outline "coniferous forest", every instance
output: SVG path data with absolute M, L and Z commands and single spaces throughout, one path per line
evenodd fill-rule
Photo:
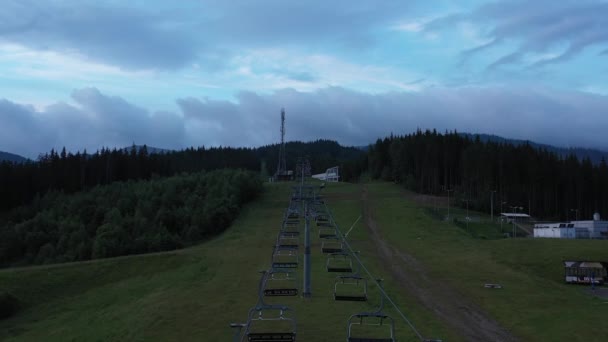
M 278 145 L 272 145 L 256 148 L 233 148 L 227 147 L 209 148 L 201 147 L 163 153 L 149 153 L 145 145 L 141 147 L 132 146 L 128 149 L 104 149 L 88 155 L 87 151 L 72 153 L 66 152 L 65 148 L 60 152 L 53 151 L 41 156 L 38 161 L 22 163 L 0 162 L 0 212 L 22 205 L 28 204 L 37 197 L 51 190 L 69 193 L 86 190 L 98 185 L 110 184 L 117 181 L 138 180 L 147 180 L 153 177 L 167 177 L 184 172 L 188 173 L 226 168 L 241 169 L 259 172 L 265 177 L 274 175 L 278 161 Z M 336 141 L 319 140 L 311 143 L 294 142 L 286 143 L 287 165 L 294 166 L 298 156 L 309 156 L 314 173 L 324 172 L 329 167 L 340 166 L 342 180 L 353 181 L 358 177 L 365 165 L 364 151 L 351 147 L 342 147 Z
M 190 245 L 225 229 L 236 216 L 243 205 L 262 191 L 261 182 L 273 174 L 278 160 L 278 144 L 256 148 L 193 148 L 162 153 L 148 153 L 146 146 L 119 150 L 102 149 L 94 154 L 51 151 L 34 162 L 0 164 L 0 266 L 72 261 L 174 249 Z M 334 141 L 322 140 L 309 143 L 291 142 L 286 145 L 288 168 L 293 169 L 298 156 L 308 156 L 315 174 L 333 166 L 340 166 L 341 180 L 355 182 L 366 172 L 371 178 L 392 181 L 416 192 L 446 196 L 450 189 L 452 205 L 461 206 L 468 202 L 471 209 L 489 212 L 492 196 L 495 213 L 511 211 L 513 207 L 536 218 L 548 220 L 590 219 L 595 211 L 608 216 L 608 166 L 605 159 L 595 165 L 588 159 L 579 160 L 576 156 L 561 157 L 554 153 L 525 144 L 515 145 L 505 142 L 482 141 L 478 137 L 450 132 L 442 133 L 419 130 L 412 134 L 384 138 L 369 146 L 367 152 L 353 147 L 343 147 Z
M 203 172 L 147 181 L 137 181 L 115 182 L 109 185 L 98 186 L 89 191 L 69 195 L 58 191 L 51 191 L 35 199 L 31 204 L 6 213 L 0 223 L 0 266 L 75 261 L 142 253 L 170 250 L 190 245 L 226 229 L 239 212 L 242 205 L 254 199 L 262 190 L 262 182 L 257 173 L 237 170 L 218 170 L 207 173 Z
M 237 215 L 242 205 L 254 198 L 262 191 L 262 181 L 274 173 L 278 160 L 278 145 L 271 145 L 258 148 L 191 148 L 180 151 L 167 151 L 163 153 L 149 153 L 146 146 L 134 146 L 128 149 L 103 149 L 94 154 L 51 151 L 34 162 L 16 163 L 0 162 L 0 266 L 35 264 L 74 261 L 175 249 L 186 246 L 223 231 Z M 323 172 L 329 167 L 340 166 L 342 179 L 352 181 L 359 176 L 366 160 L 364 152 L 358 149 L 342 147 L 334 141 L 320 140 L 311 143 L 293 142 L 287 143 L 288 165 L 295 165 L 297 156 L 309 156 L 314 172 Z
M 608 167 L 605 159 L 595 166 L 589 159 L 580 160 L 573 155 L 564 158 L 543 149 L 537 149 L 528 144 L 516 146 L 508 143 L 483 142 L 477 137 L 462 136 L 456 132 L 447 132 L 443 134 L 428 130 L 419 130 L 412 134 L 401 136 L 391 136 L 378 141 L 370 147 L 368 157 L 371 178 L 394 181 L 416 192 L 446 196 L 449 189 L 453 205 L 463 206 L 469 200 L 469 208 L 490 212 L 492 195 L 494 202 L 494 212 L 498 213 L 502 204 L 503 212 L 515 210 L 509 207 L 518 207 L 519 212 L 528 213 L 537 219 L 558 220 L 591 219 L 595 211 L 608 216 Z

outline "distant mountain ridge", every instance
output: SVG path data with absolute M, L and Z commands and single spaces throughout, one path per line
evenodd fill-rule
M 518 146 L 523 145 L 527 143 L 531 146 L 538 149 L 543 149 L 556 154 L 563 158 L 573 154 L 580 160 L 587 158 L 591 160 L 593 164 L 599 164 L 603 158 L 608 162 L 608 152 L 597 149 L 575 147 L 571 148 L 558 147 L 551 145 L 533 142 L 529 140 L 511 139 L 495 135 L 487 134 L 460 133 L 461 136 L 465 136 L 475 140 L 475 136 L 479 136 L 480 140 L 484 142 L 489 142 L 506 143 Z
M 0 162 L 5 161 L 13 162 L 18 163 L 22 163 L 28 161 L 28 159 L 22 156 L 15 154 L 7 152 L 0 151 Z
M 580 160 L 588 158 L 595 164 L 599 164 L 603 158 L 608 162 L 608 151 L 603 151 L 598 149 L 588 148 L 567 148 L 544 144 L 528 140 L 514 139 L 506 138 L 496 135 L 488 134 L 458 133 L 462 136 L 466 136 L 473 140 L 478 135 L 481 141 L 486 142 L 508 143 L 516 146 L 523 145 L 527 143 L 533 147 L 539 149 L 543 149 L 556 154 L 562 157 L 566 157 L 573 154 Z M 177 151 L 179 150 L 165 149 L 146 145 L 133 145 L 117 149 L 128 153 L 134 146 L 138 152 L 145 146 L 147 150 L 148 154 L 163 154 Z M 29 160 L 28 158 L 12 153 L 0 151 L 0 162 L 5 161 L 21 163 Z M 368 151 L 370 145 L 364 145 L 360 146 L 354 146 L 354 148 L 363 151 Z M 255 149 L 265 148 L 264 145 L 259 147 L 251 147 Z

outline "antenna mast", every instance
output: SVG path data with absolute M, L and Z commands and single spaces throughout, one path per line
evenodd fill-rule
M 281 141 L 279 151 L 279 157 L 277 169 L 275 176 L 275 178 L 279 178 L 283 177 L 287 175 L 286 165 L 285 146 L 285 111 L 283 107 L 281 110 L 281 126 L 280 130 L 281 134 Z

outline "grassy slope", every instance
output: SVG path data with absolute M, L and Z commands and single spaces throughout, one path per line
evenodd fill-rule
M 601 317 L 608 315 L 608 307 L 603 300 L 583 294 L 584 287 L 563 284 L 563 270 L 561 261 L 565 259 L 607 260 L 606 241 L 535 239 L 515 239 L 489 240 L 471 239 L 469 234 L 451 224 L 433 220 L 424 211 L 402 197 L 395 201 L 402 190 L 391 184 L 382 183 L 369 185 L 370 196 L 373 200 L 377 220 L 387 239 L 423 262 L 435 278 L 447 281 L 463 294 L 471 298 L 495 317 L 506 327 L 525 340 L 536 341 L 555 341 L 559 340 L 580 341 L 604 340 L 608 333 L 608 326 L 601 324 Z M 486 282 L 499 283 L 505 287 L 501 290 L 489 290 L 482 287 Z
M 38 341 L 101 340 L 218 341 L 229 340 L 232 335 L 227 323 L 245 320 L 248 309 L 256 303 L 258 276 L 257 271 L 268 267 L 272 245 L 288 200 L 288 187 L 275 184 L 256 202 L 246 207 L 240 217 L 228 231 L 219 237 L 196 247 L 169 253 L 127 257 L 91 262 L 0 271 L 0 290 L 8 289 L 28 305 L 11 319 L 0 321 L 0 340 Z M 447 281 L 487 310 L 503 324 L 525 340 L 599 340 L 608 334 L 608 328 L 600 323 L 600 318 L 608 313 L 608 305 L 582 293 L 582 287 L 563 285 L 561 263 L 563 258 L 584 259 L 606 259 L 605 243 L 601 241 L 569 241 L 524 239 L 510 240 L 475 240 L 456 226 L 434 220 L 400 196 L 400 189 L 390 184 L 371 184 L 369 190 L 379 226 L 390 241 L 419 258 L 436 278 Z M 282 301 L 297 311 L 299 341 L 344 340 L 347 316 L 355 312 L 373 309 L 378 300 L 377 290 L 370 285 L 370 303 L 346 303 L 332 301 L 333 275 L 324 271 L 325 258 L 320 254 L 320 243 L 313 233 L 313 299 L 286 298 Z M 387 276 L 386 265 L 378 265 L 374 247 L 369 242 L 363 225 L 359 223 L 350 235 L 352 243 L 375 275 L 385 278 L 387 289 L 425 336 L 452 341 L 459 340 L 458 334 L 446 328 Z M 331 185 L 326 189 L 329 205 L 342 229 L 346 231 L 361 213 L 360 185 Z M 387 312 L 396 319 L 399 341 L 415 340 L 414 335 L 391 308 Z M 506 287 L 501 290 L 487 290 L 480 287 L 484 282 L 498 282 Z
M 248 309 L 256 303 L 259 275 L 257 271 L 268 267 L 273 243 L 288 201 L 288 186 L 271 185 L 261 199 L 245 208 L 241 216 L 228 231 L 219 237 L 196 247 L 169 253 L 126 257 L 90 262 L 16 269 L 0 271 L 0 290 L 9 290 L 25 303 L 25 308 L 13 317 L 0 322 L 0 340 L 39 341 L 106 341 L 111 340 L 150 341 L 226 341 L 232 336 L 227 323 L 245 320 Z M 324 271 L 325 257 L 321 255 L 318 238 L 313 234 L 313 297 L 310 301 L 300 298 L 286 298 L 281 301 L 295 309 L 298 319 L 298 333 L 300 341 L 327 340 L 344 340 L 346 330 L 346 319 L 355 312 L 372 310 L 378 301 L 377 291 L 370 285 L 370 303 L 333 302 L 332 295 L 334 275 Z M 326 190 L 330 198 L 328 202 L 339 224 L 346 229 L 360 214 L 359 185 L 330 185 Z M 417 307 L 412 299 L 399 292 L 396 285 L 388 281 L 387 287 L 425 335 L 456 340 L 456 335 L 446 329 L 426 311 Z M 359 223 L 352 233 L 353 244 L 369 264 L 372 271 L 383 278 L 382 267 L 374 263 L 373 248 L 365 237 L 365 231 Z M 397 332 L 401 341 L 413 340 L 413 333 L 398 319 Z M 390 315 L 396 316 L 392 310 L 387 310 Z

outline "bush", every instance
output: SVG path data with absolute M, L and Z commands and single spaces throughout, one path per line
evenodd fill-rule
M 93 259 L 147 252 L 170 250 L 194 244 L 202 239 L 224 231 L 238 215 L 243 204 L 254 199 L 264 189 L 257 174 L 239 170 L 217 170 L 148 181 L 116 183 L 97 187 L 89 191 L 70 195 L 52 193 L 45 195 L 31 212 L 31 218 L 23 217 L 19 222 L 0 224 L 0 267 L 14 264 L 43 263 Z
M 9 317 L 13 315 L 18 311 L 19 307 L 19 302 L 17 298 L 8 292 L 2 291 L 0 294 L 0 319 L 4 319 Z

